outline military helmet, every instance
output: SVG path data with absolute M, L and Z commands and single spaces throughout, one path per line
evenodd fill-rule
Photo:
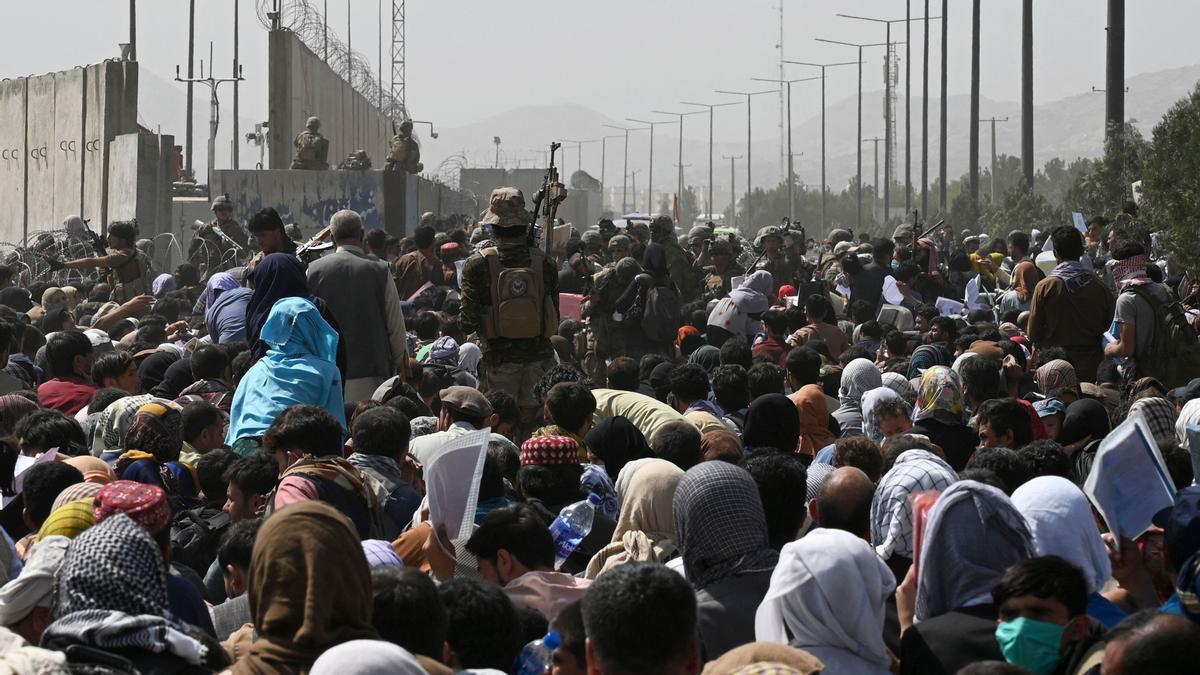
M 581 241 L 584 247 L 598 250 L 604 245 L 603 236 L 597 231 L 589 230 L 581 234 Z
M 321 122 L 319 118 L 315 116 L 312 116 L 307 119 L 305 124 L 306 128 L 310 129 L 315 130 L 320 127 Z
M 779 226 L 770 225 L 759 229 L 754 242 L 755 247 L 761 247 L 764 239 L 770 237 L 775 237 L 779 239 L 782 244 L 783 238 L 783 232 Z
M 716 238 L 710 245 L 708 252 L 710 256 L 727 255 L 733 255 L 733 248 L 730 242 L 724 238 Z
M 231 201 L 227 195 L 222 194 L 216 197 L 213 201 L 210 209 L 215 212 L 219 208 L 226 208 L 232 210 L 233 206 Z
M 650 228 L 645 223 L 639 222 L 632 222 L 634 223 L 629 223 L 626 229 L 630 236 L 641 239 L 642 238 L 648 238 L 650 234 Z
M 285 225 L 284 230 L 287 237 L 294 242 L 300 242 L 303 238 L 302 232 L 299 225 L 295 223 L 290 223 Z
M 673 219 L 669 216 L 665 215 L 661 215 L 654 218 L 651 222 L 649 227 L 652 233 L 673 233 L 675 229 L 675 225 Z
M 698 225 L 691 228 L 687 235 L 687 240 L 688 244 L 696 244 L 706 240 L 712 239 L 714 233 L 714 229 L 705 225 Z
M 631 240 L 627 235 L 619 234 L 613 236 L 608 242 L 607 247 L 610 252 L 616 250 L 629 252 L 632 244 Z

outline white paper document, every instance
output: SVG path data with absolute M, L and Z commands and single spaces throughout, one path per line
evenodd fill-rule
M 478 498 L 478 490 L 490 435 L 490 427 L 462 435 L 446 443 L 435 458 L 424 470 L 429 510 L 429 521 L 436 530 L 444 525 L 446 536 L 456 541 L 471 533 L 474 523 L 474 513 Z
M 1173 504 L 1175 490 L 1158 447 L 1145 420 L 1131 415 L 1101 442 L 1090 472 L 1084 484 L 1084 491 L 1102 516 L 1114 537 L 1134 539 L 1150 527 L 1153 516 L 1159 511 Z

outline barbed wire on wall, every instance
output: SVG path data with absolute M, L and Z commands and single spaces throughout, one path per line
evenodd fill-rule
M 410 118 L 406 108 L 392 96 L 389 89 L 381 88 L 377 73 L 373 71 L 367 57 L 358 52 L 348 53 L 346 45 L 327 23 L 326 19 L 310 0 L 257 0 L 257 14 L 260 21 L 268 30 L 274 28 L 270 15 L 278 5 L 280 27 L 291 31 L 317 56 L 325 59 L 330 68 L 347 82 L 370 103 L 378 106 L 384 115 L 398 122 Z

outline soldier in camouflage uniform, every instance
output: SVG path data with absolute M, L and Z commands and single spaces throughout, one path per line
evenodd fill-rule
M 593 289 L 586 306 L 590 326 L 589 337 L 589 357 L 584 357 L 588 372 L 594 382 L 605 382 L 607 361 L 625 353 L 620 326 L 613 319 L 617 301 L 642 270 L 637 261 L 627 256 L 621 256 L 617 262 L 611 263 L 595 276 Z
M 420 161 L 420 149 L 417 143 L 412 137 L 413 123 L 409 120 L 405 120 L 401 124 L 397 133 L 390 139 L 386 158 L 385 171 L 402 171 L 415 174 L 420 173 L 423 169 L 423 165 Z
M 669 275 L 679 291 L 681 303 L 686 304 L 700 298 L 700 276 L 694 266 L 694 258 L 680 247 L 676 238 L 674 221 L 668 216 L 657 216 L 652 222 L 650 228 L 651 240 L 663 246 L 666 256 Z
M 610 239 L 618 234 L 618 229 L 610 218 L 601 218 L 597 225 L 598 231 L 602 238 L 604 247 L 606 247 Z
M 609 239 L 607 243 L 607 248 L 609 256 L 609 264 L 604 265 L 606 268 L 614 265 L 622 259 L 630 256 L 632 245 L 630 238 L 625 235 L 618 234 Z
M 726 297 L 732 289 L 732 278 L 741 274 L 734 264 L 733 250 L 732 246 L 727 239 L 718 239 L 708 244 L 699 261 L 704 262 L 711 261 L 712 264 L 704 267 L 704 298 L 706 302 Z
M 243 257 L 243 253 L 250 244 L 250 238 L 242 227 L 233 217 L 233 208 L 230 199 L 224 195 L 215 198 L 211 206 L 215 219 L 197 229 L 196 237 L 189 243 L 188 261 L 197 267 L 203 278 L 224 270 L 237 266 Z
M 296 150 L 296 154 L 289 168 L 300 170 L 329 170 L 328 157 L 328 141 L 319 133 L 320 121 L 318 117 L 309 117 L 306 123 L 306 129 L 298 134 L 293 143 Z
M 504 390 L 516 399 L 524 425 L 529 426 L 536 417 L 539 402 L 533 392 L 534 386 L 546 371 L 555 365 L 554 350 L 548 336 L 557 332 L 558 273 L 554 262 L 537 249 L 527 246 L 526 234 L 533 217 L 525 208 L 525 198 L 518 188 L 497 188 L 492 193 L 488 210 L 480 223 L 490 225 L 498 243 L 495 247 L 476 252 L 465 261 L 462 271 L 460 325 L 464 333 L 480 333 L 483 353 L 479 369 L 480 390 Z M 493 311 L 493 276 L 487 255 L 496 255 L 502 272 L 516 268 L 532 269 L 535 260 L 541 260 L 543 297 L 536 299 L 541 303 L 544 317 L 554 316 L 553 325 L 543 325 L 542 334 L 532 337 L 509 337 L 495 333 Z M 552 303 L 552 312 L 547 312 L 545 303 Z M 520 289 L 509 288 L 510 295 Z M 549 324 L 549 318 L 544 318 L 542 323 Z
M 783 234 L 780 228 L 776 226 L 767 226 L 759 230 L 754 243 L 756 248 L 763 252 L 763 256 L 755 266 L 756 270 L 760 269 L 770 272 L 774 280 L 774 286 L 773 291 L 777 291 L 780 286 L 787 284 L 795 284 L 797 273 L 801 270 L 798 262 L 789 257 L 783 247 Z
M 73 269 L 106 268 L 108 272 L 107 280 L 112 289 L 110 299 L 115 302 L 124 303 L 150 291 L 149 259 L 135 247 L 137 236 L 137 228 L 133 222 L 113 222 L 108 226 L 106 255 L 65 261 L 50 258 L 46 259 L 52 270 Z

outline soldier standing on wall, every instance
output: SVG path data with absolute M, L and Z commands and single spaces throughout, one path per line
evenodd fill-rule
M 402 171 L 415 174 L 420 173 L 423 169 L 423 165 L 420 161 L 420 147 L 412 136 L 412 130 L 413 126 L 411 120 L 404 120 L 400 125 L 398 132 L 390 139 L 386 158 L 385 171 Z
M 123 303 L 147 292 L 149 284 L 149 262 L 145 255 L 138 251 L 134 245 L 137 238 L 137 228 L 133 222 L 114 222 L 108 227 L 106 255 L 63 261 L 52 258 L 46 258 L 51 270 L 72 269 L 107 268 L 112 300 L 119 303 Z
M 305 130 L 299 133 L 294 140 L 296 154 L 291 164 L 290 169 L 307 170 L 328 170 L 328 141 L 319 133 L 320 121 L 316 116 L 308 118 Z

